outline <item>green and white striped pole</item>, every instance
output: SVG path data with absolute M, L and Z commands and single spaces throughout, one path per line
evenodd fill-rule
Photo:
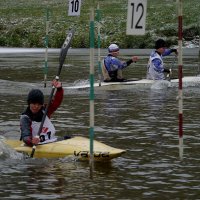
M 89 4 L 91 5 L 90 12 L 90 32 L 89 30 L 90 36 L 90 127 L 89 131 L 90 137 L 90 161 L 91 171 L 93 171 L 94 155 L 93 149 L 94 149 L 93 145 L 94 135 L 94 0 L 90 0 L 91 3 Z
M 98 1 L 97 10 L 97 20 L 98 26 L 97 24 L 98 34 L 98 74 L 99 82 L 99 86 L 101 86 L 101 59 L 100 55 L 101 57 L 100 52 L 101 43 L 100 36 L 100 30 L 101 26 L 100 22 L 101 18 L 99 6 L 99 2 Z
M 48 50 L 49 36 L 48 37 L 49 29 L 49 10 L 47 7 L 46 12 L 46 27 L 45 42 L 45 58 L 44 73 L 44 87 L 46 87 L 47 78 L 48 68 Z

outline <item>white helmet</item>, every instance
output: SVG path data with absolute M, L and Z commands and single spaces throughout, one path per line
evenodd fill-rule
M 108 47 L 108 51 L 111 52 L 115 52 L 119 51 L 119 49 L 118 45 L 114 44 L 112 44 Z

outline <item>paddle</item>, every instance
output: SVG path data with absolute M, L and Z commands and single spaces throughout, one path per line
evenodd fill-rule
M 170 68 L 169 71 L 170 69 L 170 73 L 167 74 L 167 80 L 170 81 L 171 81 L 172 68 L 174 67 L 177 56 L 175 55 Z
M 54 78 L 58 81 L 59 80 L 59 76 L 61 72 L 62 68 L 63 65 L 69 48 L 70 48 L 71 42 L 72 39 L 74 34 L 74 30 L 71 30 L 68 34 L 61 48 L 59 59 L 59 65 L 56 77 Z M 42 130 L 45 119 L 47 115 L 48 109 L 51 103 L 52 99 L 55 89 L 55 88 L 53 85 L 52 88 L 49 98 L 47 106 L 46 106 L 44 114 L 38 131 L 38 137 L 39 137 Z M 31 155 L 30 153 L 30 157 L 33 157 L 36 149 L 36 145 L 33 145 Z

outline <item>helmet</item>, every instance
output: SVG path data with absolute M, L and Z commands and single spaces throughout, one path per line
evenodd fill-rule
M 27 99 L 28 106 L 30 103 L 38 103 L 42 105 L 44 104 L 44 96 L 41 90 L 37 89 L 32 89 L 29 93 Z
M 166 42 L 162 39 L 158 39 L 155 43 L 155 49 L 160 49 L 158 48 L 166 47 Z
M 115 52 L 119 51 L 119 49 L 118 45 L 114 44 L 112 44 L 108 47 L 108 51 L 111 52 Z

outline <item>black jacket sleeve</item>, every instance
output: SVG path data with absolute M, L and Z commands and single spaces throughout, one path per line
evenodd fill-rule
M 131 63 L 133 63 L 132 59 L 128 60 L 126 63 L 128 67 Z
M 20 140 L 24 140 L 22 141 L 29 146 L 32 146 L 32 141 L 31 143 L 32 139 L 31 124 L 32 122 L 30 118 L 26 115 L 21 115 L 20 120 L 20 124 L 21 136 Z

